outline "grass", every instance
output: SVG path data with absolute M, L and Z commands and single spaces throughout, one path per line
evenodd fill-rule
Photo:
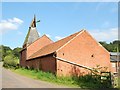
M 62 77 L 64 76 L 60 77 L 57 77 L 51 73 L 47 72 L 45 72 L 34 70 L 30 70 L 22 68 L 17 68 L 19 69 L 11 69 L 13 72 L 26 76 L 34 79 L 41 80 L 57 84 L 61 85 L 68 86 L 76 88 L 80 87 L 78 88 L 109 88 L 109 86 L 107 84 L 103 83 L 102 84 L 100 80 L 99 77 L 95 78 L 90 75 L 83 76 L 79 77 Z
M 120 75 L 118 78 L 118 87 L 120 90 Z
M 51 73 L 47 72 L 38 71 L 34 70 L 30 70 L 22 68 L 18 68 L 20 69 L 11 69 L 13 72 L 26 76 L 34 79 L 46 81 L 60 85 L 64 85 L 72 87 L 79 87 L 79 85 L 78 85 L 73 81 L 71 77 L 57 77 Z

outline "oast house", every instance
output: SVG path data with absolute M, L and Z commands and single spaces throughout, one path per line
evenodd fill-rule
M 29 28 L 28 32 L 23 45 L 23 48 L 20 53 L 21 54 L 20 61 L 20 66 L 24 67 L 37 69 L 41 70 L 45 72 L 50 72 L 59 76 L 64 76 L 79 75 L 83 75 L 89 73 L 90 73 L 90 71 L 98 65 L 102 67 L 107 67 L 107 71 L 111 71 L 110 57 L 110 53 L 100 44 L 85 30 L 82 30 L 66 37 L 62 39 L 55 42 L 53 42 L 50 38 L 45 35 L 39 37 L 36 27 L 36 18 L 34 17 Z

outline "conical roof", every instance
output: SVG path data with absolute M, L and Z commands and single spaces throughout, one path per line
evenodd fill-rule
M 29 30 L 25 39 L 23 46 L 26 45 L 27 46 L 39 38 L 39 35 L 36 28 L 36 17 L 34 15 L 34 17 L 29 28 Z

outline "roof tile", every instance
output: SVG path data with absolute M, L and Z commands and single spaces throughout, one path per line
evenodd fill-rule
M 39 57 L 50 54 L 54 52 L 59 49 L 59 48 L 65 44 L 73 38 L 78 34 L 82 31 L 80 31 L 78 32 L 73 34 L 67 37 L 55 42 L 48 45 L 42 48 L 38 51 L 36 52 L 27 59 L 31 59 Z

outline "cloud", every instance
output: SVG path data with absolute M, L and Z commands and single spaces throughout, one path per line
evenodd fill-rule
M 15 17 L 16 18 L 5 20 L 1 20 L 0 23 L 0 34 L 11 30 L 17 30 L 20 24 L 22 24 L 24 22 L 20 19 Z
M 61 40 L 59 39 L 65 38 L 60 36 L 55 36 L 56 41 L 57 40 Z
M 103 30 L 91 30 L 90 33 L 97 41 L 103 41 L 110 42 L 114 40 L 118 40 L 118 28 L 109 28 L 111 29 Z
M 14 19 L 8 19 L 9 22 L 21 24 L 23 23 L 23 21 L 17 18 L 12 18 Z
M 46 36 L 50 38 L 51 36 L 52 35 L 46 34 Z

